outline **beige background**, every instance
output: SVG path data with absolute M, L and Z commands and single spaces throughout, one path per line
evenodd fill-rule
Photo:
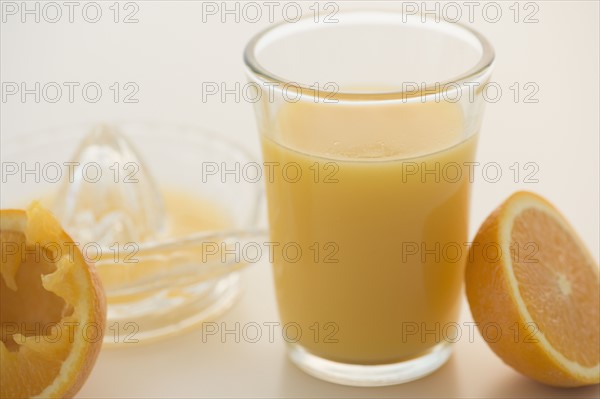
M 72 104 L 64 98 L 57 103 L 22 101 L 15 95 L 1 102 L 0 128 L 2 145 L 10 138 L 23 138 L 36 129 L 96 121 L 153 120 L 205 126 L 249 145 L 258 156 L 258 141 L 250 103 L 214 97 L 203 103 L 200 93 L 203 82 L 245 83 L 241 55 L 246 40 L 268 23 L 268 14 L 255 23 L 229 15 L 224 23 L 219 15 L 202 17 L 202 3 L 189 1 L 171 2 L 136 2 L 138 24 L 113 23 L 112 1 L 100 5 L 103 12 L 100 22 L 93 24 L 82 19 L 80 2 L 71 24 L 65 14 L 59 23 L 35 22 L 31 16 L 23 24 L 19 14 L 4 13 L 1 28 L 1 82 L 24 82 L 98 82 L 105 92 L 96 104 L 85 103 L 78 91 Z M 599 190 L 598 169 L 599 147 L 599 3 L 595 1 L 542 1 L 516 4 L 520 12 L 515 23 L 514 2 L 495 2 L 484 16 L 485 3 L 477 3 L 471 24 L 485 34 L 494 45 L 498 56 L 494 77 L 504 92 L 499 101 L 488 105 L 479 148 L 479 162 L 498 162 L 504 176 L 494 184 L 478 175 L 474 189 L 471 234 L 497 204 L 515 190 L 528 189 L 545 195 L 566 214 L 598 260 L 599 224 Z M 283 340 L 279 334 L 271 344 L 266 337 L 257 343 L 213 336 L 203 342 L 200 330 L 149 346 L 131 345 L 127 350 L 104 350 L 80 397 L 405 397 L 598 397 L 598 386 L 573 391 L 548 388 L 524 378 L 503 364 L 485 345 L 477 332 L 470 338 L 465 330 L 448 365 L 423 380 L 399 386 L 374 389 L 349 388 L 319 381 L 297 370 L 285 357 Z M 220 320 L 228 329 L 238 323 L 278 321 L 268 264 L 257 264 L 244 272 L 244 293 L 235 308 Z M 137 104 L 113 103 L 109 87 L 113 82 L 135 82 L 139 88 Z M 509 167 L 515 163 L 533 162 L 538 166 L 537 183 L 516 182 Z M 526 104 L 523 97 L 534 87 L 540 89 L 531 97 L 539 102 Z M 120 3 L 120 20 L 136 7 Z M 497 4 L 503 12 L 499 22 L 490 22 Z M 516 81 L 521 91 L 517 102 L 511 87 Z M 461 324 L 472 320 L 465 304 Z M 468 8 L 461 2 L 457 2 L 466 21 Z M 531 13 L 538 22 L 524 23 L 524 18 Z M 399 3 L 381 2 L 382 7 L 400 7 Z M 338 2 L 339 7 L 354 7 L 358 4 Z M 265 14 L 267 6 L 257 2 Z M 275 10 L 277 21 L 283 15 Z M 304 2 L 305 9 L 314 2 Z

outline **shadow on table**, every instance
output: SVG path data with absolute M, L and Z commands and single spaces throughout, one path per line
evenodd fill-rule
M 455 358 L 451 357 L 449 361 L 434 373 L 421 379 L 399 385 L 383 387 L 350 387 L 322 381 L 305 373 L 289 361 L 285 362 L 284 370 L 281 371 L 280 388 L 281 397 L 285 397 L 286 393 L 291 393 L 295 397 L 317 397 L 321 398 L 332 397 L 356 398 L 361 397 L 377 398 L 420 397 L 430 398 L 435 397 L 454 397 L 459 395 L 459 390 Z
M 514 372 L 510 375 L 502 378 L 495 384 L 489 386 L 489 391 L 487 392 L 490 397 L 516 397 L 525 398 L 529 397 L 534 398 L 600 398 L 600 385 L 596 385 L 576 388 L 558 388 L 545 385 Z

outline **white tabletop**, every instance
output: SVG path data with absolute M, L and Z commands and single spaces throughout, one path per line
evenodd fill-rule
M 242 3 L 227 2 L 229 8 L 239 10 L 239 22 L 234 14 L 223 14 L 222 3 L 140 1 L 120 4 L 117 24 L 111 2 L 98 3 L 103 12 L 99 22 L 91 24 L 82 17 L 94 19 L 95 6 L 77 2 L 73 12 L 74 23 L 68 22 L 69 10 L 59 1 L 63 18 L 52 24 L 56 10 L 42 8 L 44 3 L 28 2 L 29 8 L 40 7 L 40 22 L 20 10 L 22 2 L 3 2 L 0 44 L 0 73 L 5 97 L 9 86 L 53 82 L 77 82 L 82 86 L 95 81 L 104 91 L 98 103 L 86 102 L 77 89 L 71 103 L 66 90 L 58 103 L 9 95 L 0 102 L 0 130 L 2 142 L 11 137 L 26 137 L 29 132 L 43 128 L 100 121 L 145 120 L 201 125 L 246 144 L 259 155 L 256 129 L 251 104 L 229 97 L 222 101 L 217 95 L 203 101 L 200 94 L 204 82 L 232 85 L 245 83 L 241 53 L 251 35 L 269 24 L 268 5 L 256 3 L 264 14 L 256 24 L 250 21 L 256 15 Z M 504 91 L 499 101 L 488 105 L 479 148 L 478 161 L 499 163 L 504 176 L 495 184 L 479 177 L 474 184 L 471 237 L 488 213 L 514 190 L 525 189 L 540 193 L 556 204 L 568 217 L 597 260 L 599 255 L 599 47 L 599 3 L 594 1 L 537 1 L 518 4 L 516 16 L 514 2 L 478 3 L 470 6 L 457 1 L 466 22 L 472 6 L 472 26 L 484 33 L 496 47 L 497 61 L 493 79 Z M 501 362 L 478 335 L 463 334 L 450 361 L 433 375 L 415 382 L 387 388 L 351 388 L 323 382 L 301 372 L 286 359 L 284 342 L 280 335 L 254 343 L 233 336 L 203 336 L 201 329 L 162 342 L 103 350 L 92 374 L 78 397 L 535 397 L 599 397 L 598 385 L 573 391 L 550 388 L 526 379 Z M 254 265 L 243 272 L 243 294 L 234 308 L 216 322 L 222 327 L 233 328 L 235 324 L 278 322 L 269 264 Z M 139 89 L 135 103 L 114 102 L 111 86 L 117 81 L 125 94 L 124 83 L 133 82 Z M 526 183 L 521 174 L 516 183 L 511 167 L 516 162 L 537 164 L 536 183 Z M 275 2 L 274 19 L 281 19 L 284 3 Z M 126 25 L 122 20 L 132 12 L 139 22 Z M 461 323 L 472 321 L 465 302 Z M 336 2 L 341 7 L 357 7 L 357 3 Z M 501 18 L 494 23 L 496 7 L 502 10 Z M 381 7 L 401 7 L 390 2 L 380 2 Z M 440 12 L 453 12 L 439 2 Z M 516 81 L 520 96 L 517 102 L 514 97 Z M 314 2 L 304 2 L 305 9 Z

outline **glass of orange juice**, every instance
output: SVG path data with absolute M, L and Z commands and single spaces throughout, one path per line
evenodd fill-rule
M 279 311 L 292 361 L 308 373 L 335 383 L 366 386 L 389 385 L 417 379 L 438 369 L 451 355 L 451 343 L 456 336 L 468 232 L 469 201 L 472 169 L 485 101 L 484 96 L 494 57 L 492 47 L 482 35 L 462 25 L 419 15 L 408 15 L 391 11 L 361 10 L 340 13 L 325 21 L 309 17 L 293 23 L 283 22 L 260 33 L 249 42 L 244 56 L 254 100 L 263 153 L 275 285 Z

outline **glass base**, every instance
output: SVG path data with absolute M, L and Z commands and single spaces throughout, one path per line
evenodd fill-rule
M 441 343 L 432 348 L 428 353 L 420 357 L 397 363 L 380 365 L 360 365 L 340 363 L 318 357 L 308 352 L 297 344 L 291 344 L 288 353 L 293 363 L 307 373 L 320 379 L 337 384 L 353 386 L 383 386 L 401 384 L 421 378 L 433 372 L 442 366 L 450 357 L 452 350 L 451 343 Z
M 105 335 L 103 345 L 111 347 L 124 347 L 142 343 L 146 343 L 185 332 L 190 330 L 202 323 L 213 319 L 228 310 L 235 302 L 239 293 L 239 273 L 233 273 L 225 277 L 163 292 L 158 293 L 140 301 L 116 304 L 109 304 L 108 309 Z

